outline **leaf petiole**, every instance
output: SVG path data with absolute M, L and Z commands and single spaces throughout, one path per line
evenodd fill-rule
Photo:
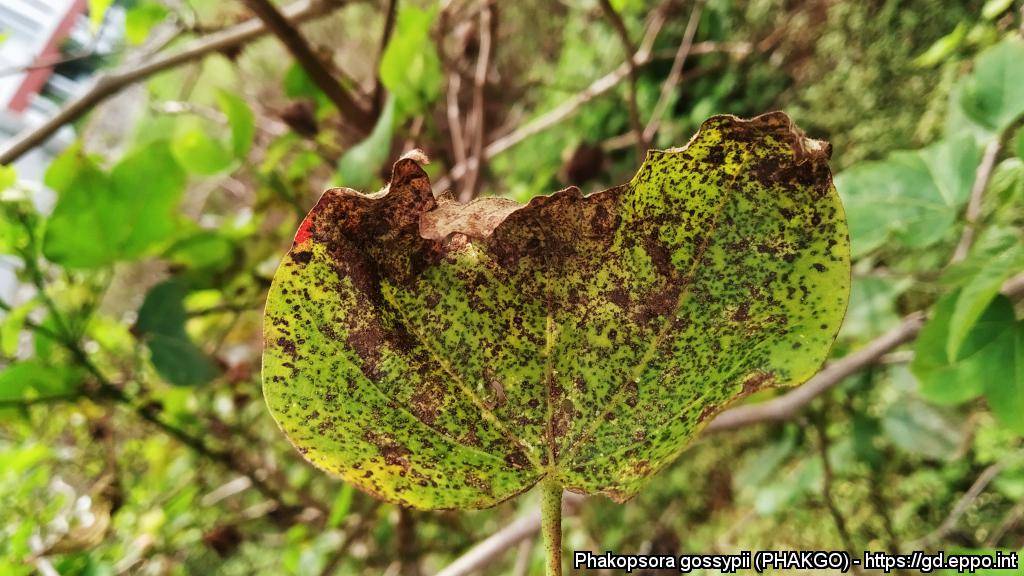
M 546 576 L 562 576 L 562 548 L 561 543 L 562 497 L 563 487 L 554 480 L 544 480 L 540 482 L 541 496 L 541 526 L 546 556 Z

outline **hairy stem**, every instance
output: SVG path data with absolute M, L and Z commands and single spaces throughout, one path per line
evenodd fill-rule
M 547 559 L 546 564 L 546 576 L 562 576 L 562 570 L 561 554 L 562 550 L 561 542 L 562 496 L 562 487 L 556 482 L 552 480 L 543 480 L 540 485 L 541 493 L 541 511 L 542 519 L 541 526 Z

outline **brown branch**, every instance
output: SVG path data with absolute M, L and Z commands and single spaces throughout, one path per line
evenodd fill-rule
M 907 315 L 899 326 L 876 338 L 860 349 L 838 360 L 829 363 L 817 374 L 804 384 L 774 399 L 760 403 L 732 408 L 721 413 L 706 427 L 705 432 L 717 432 L 736 429 L 758 423 L 787 421 L 816 398 L 840 383 L 846 378 L 879 361 L 888 353 L 900 345 L 914 340 L 924 323 L 926 313 L 918 311 Z M 1001 292 L 1013 301 L 1024 297 L 1024 271 L 1004 282 Z
M 434 193 L 439 193 L 449 188 L 453 180 L 459 180 L 474 162 L 488 160 L 518 144 L 528 138 L 552 127 L 576 113 L 583 105 L 597 97 L 606 93 L 628 76 L 628 65 L 624 62 L 618 68 L 593 82 L 587 87 L 555 108 L 488 144 L 482 152 L 480 159 L 472 158 L 465 163 L 455 165 L 446 176 L 439 179 L 433 184 Z M 645 65 L 651 61 L 651 48 L 665 21 L 664 9 L 657 9 L 652 14 L 647 26 L 644 38 L 635 58 L 637 65 Z
M 461 184 L 460 199 L 463 203 L 474 198 L 482 162 L 481 158 L 486 136 L 485 115 L 485 90 L 488 70 L 490 65 L 492 42 L 492 26 L 493 10 L 490 2 L 485 2 L 480 14 L 480 44 L 474 80 L 473 105 L 472 115 L 467 126 L 467 133 L 471 134 L 469 168 Z
M 459 96 L 461 87 L 461 77 L 457 71 L 452 71 L 449 76 L 449 80 L 446 98 L 447 102 L 446 110 L 448 129 L 450 135 L 453 155 L 458 165 L 464 165 L 467 161 L 467 150 L 464 138 L 464 130 L 460 118 Z
M 813 427 L 817 433 L 818 438 L 817 447 L 822 466 L 822 497 L 828 509 L 845 550 L 852 556 L 856 555 L 857 550 L 855 547 L 845 519 L 835 500 L 833 492 L 834 473 L 828 453 L 830 444 L 823 414 L 818 414 L 812 420 Z M 861 571 L 854 566 L 853 572 L 858 575 Z
M 363 133 L 369 133 L 375 122 L 371 112 L 363 107 L 342 85 L 326 66 L 300 31 L 268 0 L 241 0 L 245 5 L 264 22 L 268 29 L 281 41 L 314 83 L 319 87 L 335 106 L 341 115 Z
M 605 16 L 609 21 L 619 38 L 626 53 L 626 63 L 628 67 L 629 81 L 627 95 L 627 102 L 629 121 L 632 130 L 636 136 L 637 163 L 642 162 L 647 145 L 647 140 L 644 133 L 644 127 L 640 120 L 637 101 L 638 79 L 638 67 L 636 61 L 636 49 L 633 45 L 624 22 L 609 0 L 600 0 L 600 6 Z
M 985 191 L 991 178 L 1001 146 L 1001 138 L 997 136 L 986 146 L 981 162 L 977 168 L 965 214 L 965 227 L 949 263 L 954 264 L 963 260 L 967 257 L 975 237 L 978 221 L 981 215 L 982 203 Z
M 660 126 L 661 119 L 667 109 L 671 95 L 681 80 L 684 66 L 693 45 L 693 41 L 699 24 L 702 10 L 702 2 L 698 0 L 692 10 L 681 42 L 675 56 L 669 75 L 663 83 L 659 99 L 643 132 L 643 142 L 652 142 Z
M 39 126 L 29 128 L 14 138 L 0 153 L 0 165 L 9 165 L 29 151 L 45 142 L 63 126 L 73 122 L 92 110 L 97 104 L 118 93 L 124 88 L 158 73 L 198 60 L 208 55 L 244 44 L 267 33 L 267 28 L 257 19 L 251 19 L 193 41 L 178 52 L 153 59 L 144 63 L 113 71 L 100 76 L 90 89 L 65 104 L 58 113 Z M 301 0 L 283 9 L 283 14 L 290 22 L 297 23 L 325 15 L 340 4 L 329 0 Z
M 380 70 L 380 63 L 382 59 L 392 35 L 396 21 L 398 0 L 387 0 L 387 7 L 383 31 L 378 50 L 376 70 Z M 372 99 L 375 115 L 379 115 L 384 105 L 384 87 L 381 79 L 379 73 L 375 77 Z
M 1003 460 L 990 465 L 983 470 L 968 489 L 956 503 L 950 512 L 937 529 L 912 543 L 911 547 L 915 549 L 923 549 L 935 544 L 949 533 L 954 530 L 960 519 L 988 486 L 1008 464 L 1008 460 Z
M 755 423 L 788 421 L 813 400 L 840 383 L 846 378 L 875 363 L 884 355 L 898 346 L 914 339 L 923 325 L 925 316 L 922 312 L 916 312 L 907 316 L 899 326 L 880 336 L 855 352 L 828 364 L 817 374 L 804 384 L 781 396 L 761 403 L 741 406 L 727 410 L 718 415 L 706 428 L 705 432 L 717 432 L 741 428 Z
M 541 514 L 538 509 L 517 519 L 471 548 L 439 572 L 435 576 L 467 576 L 487 566 L 511 548 L 526 540 L 534 537 L 539 533 L 541 524 Z M 568 516 L 576 514 L 585 497 L 569 492 L 565 492 L 562 499 L 563 515 Z

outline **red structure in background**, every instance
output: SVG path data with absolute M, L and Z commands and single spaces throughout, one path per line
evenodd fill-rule
M 68 10 L 48 40 L 44 48 L 35 59 L 34 64 L 43 66 L 30 69 L 20 85 L 8 103 L 8 109 L 15 113 L 21 113 L 28 107 L 33 96 L 39 92 L 53 73 L 53 65 L 46 66 L 47 63 L 51 63 L 60 56 L 60 44 L 70 33 L 78 17 L 86 12 L 87 0 L 73 0 Z

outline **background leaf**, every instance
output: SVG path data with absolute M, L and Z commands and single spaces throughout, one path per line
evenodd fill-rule
M 430 28 L 435 16 L 435 10 L 425 10 L 404 3 L 399 9 L 394 32 L 382 56 L 379 67 L 379 73 L 382 83 L 395 98 L 398 116 L 402 118 L 420 111 L 439 96 L 442 79 L 440 62 L 430 35 Z
M 176 126 L 171 141 L 171 149 L 176 160 L 189 172 L 201 175 L 211 175 L 219 173 L 229 167 L 233 160 L 232 152 L 217 139 L 210 136 L 203 127 L 202 121 L 197 118 L 181 118 Z
M 395 117 L 395 97 L 389 97 L 380 117 L 370 135 L 365 139 L 346 151 L 339 162 L 336 177 L 337 184 L 356 189 L 367 189 L 380 179 L 380 168 L 385 165 L 390 155 Z
M 207 382 L 215 377 L 218 371 L 213 363 L 190 339 L 185 329 L 185 324 L 188 318 L 183 302 L 187 292 L 186 286 L 178 280 L 171 279 L 154 286 L 148 293 L 139 311 L 135 329 L 137 333 L 146 343 L 150 351 L 150 359 L 157 371 L 169 383 L 181 386 L 200 384 Z
M 72 149 L 53 165 L 47 176 L 49 185 L 58 191 L 59 199 L 47 224 L 42 250 L 49 260 L 74 268 L 93 268 L 108 265 L 122 259 L 135 257 L 170 237 L 176 227 L 176 210 L 184 189 L 184 175 L 163 142 L 155 142 L 125 156 L 108 175 L 91 159 Z
M 252 145 L 255 130 L 254 115 L 246 102 L 240 97 L 222 89 L 218 91 L 217 96 L 218 105 L 227 117 L 231 130 L 232 151 L 235 157 L 240 159 L 245 157 Z
M 863 163 L 836 176 L 836 186 L 843 198 L 849 221 L 854 257 L 867 254 L 892 239 L 907 247 L 926 247 L 941 240 L 951 233 L 959 211 L 968 199 L 976 168 L 980 159 L 978 149 L 971 137 L 962 137 L 941 142 L 917 151 L 903 151 L 892 153 L 886 161 Z
M 1020 78 L 1024 77 L 1024 40 L 1009 35 L 998 44 L 990 48 L 978 56 L 972 74 L 965 80 L 960 102 L 969 117 L 994 133 L 1000 133 L 1013 123 L 1024 111 L 1024 83 L 1020 82 Z

